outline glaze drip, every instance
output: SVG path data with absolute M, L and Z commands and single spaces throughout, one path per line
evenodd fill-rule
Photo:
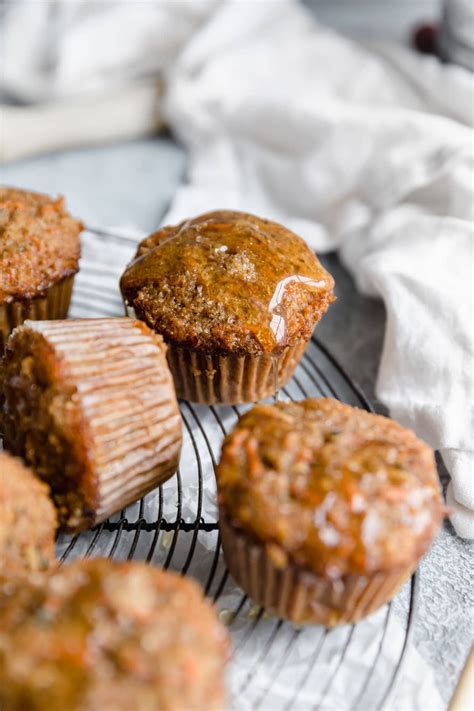
M 287 345 L 309 338 L 314 327 L 334 299 L 332 292 L 334 281 L 302 239 L 280 225 L 248 214 L 219 210 L 171 227 L 165 227 L 142 242 L 133 261 L 122 276 L 121 288 L 125 301 L 134 307 L 138 316 L 168 339 L 193 348 L 220 350 L 224 352 L 279 352 Z

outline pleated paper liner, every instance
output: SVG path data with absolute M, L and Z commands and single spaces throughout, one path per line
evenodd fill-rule
M 62 510 L 63 498 L 52 493 L 61 514 L 60 526 L 65 530 L 74 531 L 93 526 L 140 498 L 172 476 L 177 471 L 182 437 L 180 415 L 170 372 L 166 360 L 166 347 L 161 338 L 142 323 L 126 318 L 29 322 L 24 326 L 42 336 L 61 363 L 59 387 L 64 381 L 64 389 L 74 386 L 76 394 L 70 405 L 79 408 L 78 416 L 82 424 L 80 433 L 87 451 L 87 482 L 93 489 L 93 510 L 83 510 L 80 503 L 77 512 L 64 496 L 66 510 Z
M 285 348 L 280 354 L 263 353 L 258 355 L 211 354 L 180 346 L 172 342 L 168 343 L 168 360 L 175 384 L 178 397 L 195 403 L 216 404 L 236 404 L 254 402 L 272 395 L 289 381 L 305 350 L 307 343 L 300 340 L 296 345 Z
M 363 575 L 348 574 L 335 581 L 325 579 L 312 572 L 300 569 L 290 562 L 280 569 L 273 562 L 263 546 L 251 540 L 232 525 L 222 511 L 219 525 L 224 556 L 229 572 L 250 598 L 273 614 L 297 624 L 313 623 L 331 627 L 341 624 L 353 623 L 373 613 L 391 599 L 411 575 L 416 566 L 412 565 L 406 568 Z
M 211 405 L 216 404 L 234 405 L 255 402 L 272 395 L 290 380 L 308 345 L 307 341 L 300 341 L 283 349 L 280 353 L 242 354 L 209 353 L 202 350 L 185 347 L 169 340 L 167 358 L 173 376 L 177 397 L 191 402 Z M 129 317 L 136 318 L 135 309 L 124 301 L 125 311 Z
M 66 319 L 70 303 L 75 274 L 65 278 L 48 288 L 44 294 L 31 299 L 17 300 L 7 303 L 0 304 L 0 356 L 3 352 L 6 342 L 13 329 L 21 324 L 26 320 L 47 320 Z

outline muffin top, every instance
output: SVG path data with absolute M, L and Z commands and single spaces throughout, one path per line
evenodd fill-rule
M 137 316 L 165 337 L 183 346 L 207 351 L 229 353 L 250 353 L 273 352 L 310 337 L 314 327 L 334 299 L 332 292 L 334 281 L 302 239 L 280 225 L 245 213 L 228 211 L 215 211 L 157 231 L 139 244 L 136 256 L 121 278 L 122 293 L 127 303 L 134 308 Z
M 77 272 L 80 253 L 79 235 L 84 226 L 80 222 L 72 218 L 66 210 L 63 197 L 55 199 L 40 193 L 28 192 L 12 188 L 0 187 L 0 304 L 14 300 L 31 298 L 40 295 L 56 282 Z
M 36 579 L 18 589 L 5 587 L 0 600 L 0 699 L 8 709 L 66 709 L 70 711 L 87 709 L 159 711 L 173 711 L 180 709 L 223 708 L 223 673 L 228 650 L 227 633 L 219 622 L 211 604 L 205 601 L 197 584 L 179 575 L 134 562 L 118 563 L 104 558 L 72 562 L 44 580 Z
M 217 474 L 220 505 L 232 523 L 256 541 L 265 545 L 273 561 L 282 567 L 289 561 L 329 579 L 336 579 L 348 573 L 361 574 L 394 569 L 415 563 L 428 547 L 444 513 L 433 451 L 411 432 L 390 419 L 369 413 L 328 398 L 320 398 L 272 405 L 258 405 L 244 415 L 225 441 Z
M 22 461 L 0 451 L 0 579 L 10 579 L 27 574 L 28 572 L 45 570 L 54 559 L 55 539 L 57 520 L 55 508 L 49 496 L 49 488 L 37 478 L 31 470 L 24 466 Z

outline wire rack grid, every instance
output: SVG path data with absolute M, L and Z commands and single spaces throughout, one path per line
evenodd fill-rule
M 104 555 L 114 558 L 143 560 L 197 578 L 210 598 L 216 603 L 222 619 L 229 627 L 233 644 L 233 653 L 229 683 L 233 708 L 240 709 L 383 709 L 393 693 L 403 665 L 413 628 L 417 590 L 416 574 L 409 583 L 409 605 L 404 619 L 395 621 L 392 602 L 368 621 L 331 630 L 316 626 L 298 628 L 270 616 L 239 590 L 227 572 L 221 550 L 215 494 L 214 469 L 218 460 L 223 437 L 233 426 L 245 407 L 209 407 L 182 401 L 180 405 L 184 429 L 183 455 L 176 475 L 162 486 L 92 530 L 73 537 L 60 534 L 57 550 L 62 564 L 77 558 Z M 118 277 L 125 263 L 131 258 L 136 241 L 124 235 L 90 228 L 84 241 L 82 266 L 76 281 L 71 312 L 72 317 L 94 317 L 120 315 L 123 311 L 117 287 Z M 294 400 L 310 397 L 329 396 L 370 411 L 372 407 L 362 392 L 337 362 L 325 345 L 314 336 L 292 380 L 281 392 L 281 397 Z

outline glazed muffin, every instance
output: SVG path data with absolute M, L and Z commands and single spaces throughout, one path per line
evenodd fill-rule
M 24 576 L 34 571 L 44 571 L 54 562 L 55 537 L 57 522 L 55 509 L 49 496 L 49 490 L 20 460 L 10 456 L 6 453 L 0 451 L 0 586 L 3 581 Z
M 433 451 L 411 432 L 390 419 L 360 410 L 331 399 L 324 398 L 257 406 L 243 416 L 234 430 L 225 440 L 217 473 L 222 545 L 228 568 L 236 580 L 254 600 L 273 612 L 296 623 L 313 622 L 328 626 L 355 621 L 371 613 L 390 599 L 410 576 L 431 543 L 444 514 Z
M 35 582 L 18 590 L 13 590 L 0 601 L 0 706 L 3 711 L 48 711 L 61 708 L 70 711 L 117 711 L 135 709 L 142 711 L 167 711 L 212 709 L 216 711 L 225 708 L 224 671 L 228 653 L 228 638 L 210 603 L 205 600 L 197 584 L 181 576 L 134 562 L 119 563 L 104 559 L 91 559 L 73 563 L 64 567 L 41 583 Z
M 28 321 L 14 331 L 7 344 L 3 366 L 3 419 L 5 448 L 22 457 L 51 488 L 61 528 L 71 531 L 86 529 L 102 521 L 111 514 L 141 497 L 171 476 L 177 469 L 181 443 L 181 421 L 171 376 L 166 360 L 166 348 L 161 337 L 153 332 L 143 323 L 126 318 L 59 321 Z
M 78 270 L 80 251 L 79 235 L 83 228 L 82 223 L 72 218 L 66 210 L 63 197 L 53 198 L 43 194 L 24 191 L 12 188 L 0 187 L 0 355 L 11 330 L 27 319 L 35 320 L 65 318 L 69 308 L 74 276 Z
M 134 260 L 122 275 L 120 285 L 128 312 L 145 322 L 163 336 L 168 345 L 168 357 L 179 397 L 208 404 L 252 402 L 271 395 L 288 381 L 301 357 L 314 328 L 333 300 L 333 280 L 301 238 L 278 224 L 242 212 L 216 211 L 158 231 L 140 243 Z

